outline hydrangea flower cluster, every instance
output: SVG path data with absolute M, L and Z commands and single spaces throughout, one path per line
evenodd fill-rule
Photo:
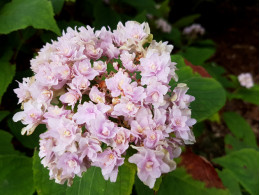
M 40 149 L 39 154 L 42 164 L 49 169 L 50 178 L 61 184 L 67 181 L 68 186 L 72 184 L 75 175 L 80 176 L 91 166 L 96 166 L 101 168 L 104 178 L 113 182 L 117 181 L 118 167 L 122 165 L 125 159 L 137 165 L 139 178 L 152 189 L 156 181 L 163 173 L 167 173 L 175 169 L 176 165 L 174 159 L 181 154 L 180 145 L 192 143 L 195 141 L 191 128 L 196 121 L 191 118 L 190 102 L 194 101 L 194 97 L 186 94 L 188 87 L 184 84 L 178 84 L 172 91 L 168 84 L 171 79 L 177 80 L 175 63 L 171 61 L 170 53 L 174 47 L 166 42 L 159 42 L 153 41 L 148 24 L 129 21 L 124 25 L 119 21 L 116 30 L 111 30 L 104 27 L 96 31 L 89 26 L 76 29 L 68 28 L 58 40 L 44 46 L 36 58 L 31 60 L 31 68 L 36 75 L 30 78 L 25 78 L 18 88 L 14 90 L 22 104 L 23 111 L 16 113 L 13 118 L 14 121 L 20 121 L 27 126 L 22 129 L 22 134 L 32 134 L 39 124 L 45 124 L 48 130 L 40 135 Z M 127 152 L 128 148 L 133 148 L 136 153 L 129 157 Z

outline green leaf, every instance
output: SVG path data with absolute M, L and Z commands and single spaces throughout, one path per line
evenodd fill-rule
M 228 195 L 230 191 L 226 190 L 213 188 L 206 188 L 204 183 L 197 180 L 195 180 L 188 174 L 186 172 L 184 168 L 177 168 L 177 169 L 168 174 L 164 176 L 160 188 L 158 192 L 158 195 L 172 194 L 191 195 L 201 194 L 206 195 Z
M 18 155 L 0 155 L 0 190 L 1 194 L 8 195 L 32 195 L 34 191 L 33 181 L 32 164 L 32 159 L 24 156 Z
M 33 175 L 34 185 L 38 194 L 41 195 L 48 195 L 52 194 L 59 195 L 64 195 L 66 192 L 66 188 L 67 188 L 66 184 L 62 185 L 55 183 L 54 180 L 50 180 L 49 177 L 49 171 L 45 168 L 44 168 L 38 155 L 38 152 L 35 150 L 33 158 L 33 167 L 32 165 Z
M 51 0 L 51 1 L 53 8 L 55 14 L 59 14 L 60 13 L 62 9 L 64 4 L 64 0 Z
M 238 114 L 234 112 L 226 112 L 223 114 L 223 118 L 228 127 L 232 133 L 237 139 L 239 142 L 243 142 L 246 145 L 253 148 L 257 149 L 256 139 L 254 134 L 253 131 L 250 126 L 243 117 L 242 117 Z M 230 144 L 235 142 L 230 138 L 228 138 L 228 143 Z M 239 144 L 236 144 L 236 143 L 232 145 L 235 146 L 237 145 L 239 148 Z
M 241 99 L 247 102 L 257 105 L 259 105 L 259 85 L 254 85 L 253 87 L 249 89 L 242 87 L 238 89 L 238 90 L 231 94 L 230 93 L 232 100 L 233 98 L 236 99 Z
M 186 16 L 180 19 L 173 24 L 173 26 L 177 28 L 181 28 L 189 25 L 193 23 L 194 23 L 194 21 L 200 17 L 200 14 L 194 14 L 192 15 Z
M 185 49 L 185 51 L 179 53 L 181 54 L 181 55 L 193 64 L 196 65 L 201 65 L 207 60 L 215 53 L 216 49 L 213 47 L 196 47 L 192 46 Z
M 67 188 L 67 194 L 103 194 L 124 195 L 131 194 L 134 182 L 135 170 L 133 166 L 132 168 L 132 165 L 125 163 L 125 164 L 120 167 L 119 166 L 119 171 L 117 179 L 117 182 L 113 183 L 109 181 L 104 180 L 103 176 L 102 176 L 100 168 L 95 167 L 91 167 L 86 173 L 85 172 L 82 178 L 77 178 L 77 179 L 74 183 L 71 188 Z
M 0 131 L 0 155 L 9 154 L 18 154 L 18 151 L 15 150 L 11 142 L 13 136 L 9 133 L 5 131 L 1 130 Z
M 259 186 L 259 152 L 253 149 L 244 149 L 239 151 L 233 152 L 227 155 L 213 160 L 215 162 L 219 164 L 230 171 L 234 176 L 248 192 L 254 195 L 258 194 Z
M 252 145 L 250 144 L 248 144 L 237 138 L 231 135 L 226 135 L 224 140 L 225 144 L 225 151 L 227 154 L 232 152 L 240 150 L 246 148 L 252 148 L 257 149 L 257 147 L 252 147 Z
M 221 180 L 226 188 L 228 188 L 231 194 L 234 195 L 242 195 L 240 189 L 239 184 L 236 180 L 236 179 L 233 174 L 229 170 L 225 169 L 221 171 L 218 171 L 218 174 L 221 179 Z
M 7 34 L 13 31 L 19 30 L 20 29 L 24 29 L 29 26 L 32 26 L 37 29 L 41 29 L 50 30 L 60 35 L 60 31 L 54 19 L 54 15 L 52 7 L 51 2 L 46 0 L 12 0 L 11 2 L 6 4 L 0 11 L 0 34 Z
M 176 73 L 178 76 L 178 82 L 181 82 L 189 79 L 195 76 L 193 72 L 192 68 L 186 65 L 182 56 L 178 55 L 172 55 L 171 57 L 171 61 L 177 63 L 176 67 L 177 67 Z
M 0 122 L 6 117 L 11 113 L 8 111 L 0 111 Z
M 94 27 L 99 29 L 100 28 L 103 26 L 108 26 L 112 29 L 116 28 L 117 24 L 121 19 L 121 16 L 114 11 L 108 7 L 104 6 L 105 5 L 101 2 L 100 2 L 96 4 L 95 3 L 94 11 L 94 15 L 95 19 L 93 23 Z
M 29 136 L 25 135 L 21 135 L 21 129 L 25 126 L 20 122 L 14 122 L 11 117 L 7 122 L 8 122 L 8 126 L 15 137 L 26 147 L 32 149 L 39 146 L 39 135 L 45 131 L 46 129 L 45 125 L 39 125 L 35 130 L 33 134 Z
M 1 104 L 2 97 L 6 91 L 9 85 L 12 81 L 15 74 L 15 69 L 16 69 L 15 65 L 11 65 L 9 62 L 2 59 L 0 59 L 0 69 L 1 67 L 0 76 L 0 102 Z M 1 29 L 1 25 L 0 27 Z
M 205 124 L 203 123 L 205 122 L 199 122 L 194 125 L 192 130 L 193 130 L 194 135 L 196 138 L 202 135 L 206 128 Z
M 135 179 L 135 183 L 134 186 L 137 193 L 137 195 L 154 195 L 154 191 L 147 186 L 139 179 L 137 175 L 136 175 Z
M 189 88 L 188 92 L 187 93 L 195 97 L 195 101 L 191 102 L 192 116 L 199 122 L 211 116 L 220 110 L 225 104 L 226 98 L 225 91 L 221 85 L 214 79 L 212 78 L 205 78 L 195 77 L 182 82 L 186 83 Z
M 102 194 L 124 195 L 131 194 L 133 185 L 134 184 L 135 170 L 134 166 L 126 162 L 125 164 L 119 167 L 118 177 L 116 182 L 114 183 L 104 180 L 103 176 L 102 176 L 100 168 L 96 167 L 91 167 L 84 173 L 82 178 L 76 177 L 72 186 L 68 188 L 66 185 L 62 185 L 56 184 L 53 180 L 49 180 L 49 174 L 48 176 L 49 171 L 43 167 L 40 163 L 40 159 L 37 152 L 34 153 L 33 162 L 34 180 L 36 189 L 39 195 L 59 194 L 68 194 L 66 195 L 75 194 L 93 194 L 97 195 Z
M 209 64 L 204 64 L 203 66 L 211 76 L 221 83 L 223 87 L 232 88 L 234 87 L 234 84 L 223 75 L 227 72 L 226 71 L 225 68 L 214 63 L 207 63 Z

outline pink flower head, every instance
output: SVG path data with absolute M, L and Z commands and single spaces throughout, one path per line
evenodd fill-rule
M 96 45 L 91 44 L 87 44 L 86 47 L 85 53 L 88 58 L 95 60 L 99 59 L 102 55 L 103 51 L 104 50 L 98 47 L 96 47 Z
M 134 117 L 138 110 L 139 109 L 138 106 L 137 106 L 126 98 L 124 98 L 122 97 L 119 104 L 115 105 L 114 108 L 113 112 L 111 114 L 115 116 Z
M 152 84 L 147 86 L 147 96 L 145 100 L 146 103 L 150 103 L 154 105 L 155 108 L 157 108 L 162 104 L 164 103 L 164 96 L 167 92 L 168 91 L 168 87 L 158 82 L 153 82 Z
M 128 75 L 123 73 L 123 71 L 119 70 L 114 76 L 110 78 L 105 80 L 107 88 L 111 91 L 112 98 L 113 97 L 118 97 L 121 93 L 123 89 L 123 85 L 127 85 L 130 84 L 131 80 Z
M 155 131 L 147 131 L 146 134 L 146 138 L 144 140 L 144 146 L 148 148 L 153 148 L 157 145 L 160 140 L 164 138 L 161 131 L 157 130 Z
M 120 46 L 127 44 L 127 41 L 136 43 L 141 41 L 145 39 L 150 34 L 150 30 L 148 24 L 146 23 L 139 24 L 138 22 L 130 21 L 129 21 L 125 23 L 125 27 L 120 21 L 117 26 L 117 30 L 114 30 L 113 32 L 114 36 L 114 40 L 117 45 Z
M 83 161 L 85 157 L 86 157 L 92 161 L 95 161 L 97 157 L 98 152 L 101 152 L 102 150 L 100 144 L 100 142 L 98 140 L 91 137 L 87 134 L 85 135 L 87 136 L 81 137 L 80 136 L 80 140 L 77 142 L 79 143 L 80 159 Z
M 43 114 L 44 113 L 42 109 L 42 104 L 36 103 L 38 102 L 29 101 L 25 103 L 24 104 L 24 111 L 19 112 L 14 115 L 13 117 L 13 121 L 15 122 L 20 121 L 27 126 L 22 129 L 22 132 L 23 136 L 26 132 L 28 136 L 29 135 L 33 133 L 35 129 L 41 122 Z
M 154 80 L 156 80 L 164 83 L 168 83 L 168 76 L 170 72 L 170 70 L 169 66 L 171 61 L 170 57 L 171 56 L 167 54 L 163 54 L 160 56 L 159 57 L 158 53 L 153 53 L 152 50 L 149 50 L 145 57 L 140 59 L 141 67 L 140 67 L 142 79 L 141 80 L 142 84 L 149 84 Z
M 79 76 L 75 76 L 71 81 L 72 82 L 68 84 L 70 88 L 71 89 L 78 92 L 87 90 L 90 84 L 89 80 L 84 76 L 82 75 L 77 75 Z
M 48 124 L 47 125 L 50 130 L 56 132 L 58 132 L 59 136 L 57 139 L 58 139 L 60 143 L 56 147 L 58 151 L 66 149 L 62 147 L 64 147 L 71 144 L 75 139 L 76 138 L 76 134 L 79 133 L 80 129 L 79 131 L 77 124 L 75 123 L 71 120 L 64 117 L 63 117 L 59 119 L 52 118 L 48 120 Z
M 64 153 L 59 159 L 57 163 L 57 168 L 62 170 L 62 172 L 61 177 L 70 178 L 70 177 L 74 177 L 75 174 L 79 176 L 81 176 L 82 172 L 86 170 L 87 169 L 80 165 L 83 163 L 81 161 L 77 155 L 72 153 Z
M 99 154 L 98 155 L 97 159 L 93 163 L 94 166 L 97 166 L 101 168 L 102 172 L 102 174 L 106 180 L 110 179 L 111 182 L 115 182 L 117 178 L 118 172 L 118 167 L 122 165 L 124 162 L 124 158 L 119 157 L 116 151 L 112 150 L 109 148 L 108 147 L 105 151 Z
M 171 99 L 171 101 L 182 109 L 185 109 L 189 107 L 190 102 L 194 101 L 195 99 L 194 97 L 186 94 L 186 93 L 188 90 L 189 89 L 186 84 L 182 83 L 179 83 L 175 89 L 173 91 L 173 95 Z
M 59 98 L 62 103 L 67 104 L 70 106 L 74 107 L 74 106 L 79 99 L 81 95 L 82 94 L 80 94 L 77 92 L 73 90 L 69 89 L 68 88 L 68 92 L 64 94 Z
M 127 150 L 129 146 L 130 136 L 130 130 L 129 130 L 125 128 L 121 127 L 119 128 L 118 129 L 116 135 L 113 139 L 114 139 L 114 141 L 112 145 L 114 149 L 114 150 L 119 151 L 117 152 L 121 154 L 123 153 Z
M 122 51 L 124 52 L 120 55 L 120 59 L 122 62 L 124 67 L 131 72 L 133 72 L 137 70 L 137 66 L 134 64 L 134 60 L 136 56 L 135 57 L 135 53 L 131 54 L 127 51 Z
M 78 110 L 77 113 L 74 114 L 73 118 L 76 122 L 78 124 L 85 124 L 83 123 L 89 124 L 91 120 L 95 120 L 97 116 L 98 112 L 96 106 L 91 102 L 84 102 L 84 104 L 78 106 Z
M 142 104 L 144 99 L 146 98 L 146 95 L 144 87 L 138 86 L 137 87 L 137 82 L 132 82 L 131 84 L 127 84 L 122 86 L 125 97 L 129 98 L 132 102 L 137 104 L 140 103 Z
M 70 110 L 65 110 L 64 107 L 59 108 L 58 106 L 51 106 L 47 109 L 49 110 L 43 115 L 45 119 L 54 118 L 58 119 L 62 117 L 62 116 L 66 116 L 64 117 L 68 116 L 71 112 Z
M 19 99 L 18 104 L 28 100 L 31 98 L 30 90 L 31 80 L 30 78 L 23 78 L 23 83 L 18 82 L 19 86 L 19 88 L 14 89 L 14 91 L 17 95 L 18 99 Z
M 74 71 L 76 75 L 81 75 L 86 76 L 84 77 L 90 80 L 93 80 L 99 73 L 91 67 L 91 64 L 89 59 L 86 59 L 79 62 L 76 62 L 73 66 Z
M 89 131 L 94 135 L 100 140 L 105 143 L 109 143 L 110 141 L 110 139 L 114 138 L 117 132 L 117 128 L 115 127 L 114 123 L 102 117 L 99 117 L 95 120 L 91 121 L 91 124 L 89 126 Z
M 102 73 L 103 73 L 107 70 L 107 66 L 106 62 L 100 61 L 95 61 L 93 64 L 93 69 L 97 71 L 97 72 L 101 74 Z
M 100 92 L 96 86 L 93 86 L 90 91 L 89 96 L 92 101 L 96 103 L 105 103 L 105 93 Z
M 195 139 L 193 135 L 191 133 L 190 127 L 196 123 L 196 119 L 192 119 L 188 116 L 184 114 L 181 113 L 183 112 L 179 109 L 174 107 L 173 108 L 168 111 L 170 111 L 169 116 L 171 131 L 175 132 L 176 136 L 181 138 L 184 140 L 190 140 L 191 142 L 195 141 Z
M 141 147 L 133 147 L 139 151 L 128 159 L 129 163 L 134 163 L 138 166 L 138 170 L 137 174 L 140 180 L 142 181 L 151 188 L 153 188 L 156 180 L 158 178 L 161 176 L 161 173 L 166 173 L 172 171 L 175 167 L 175 163 L 173 162 L 166 163 L 168 162 L 164 160 L 165 156 L 165 152 L 161 150 L 162 151 L 156 151 L 149 149 L 148 149 Z

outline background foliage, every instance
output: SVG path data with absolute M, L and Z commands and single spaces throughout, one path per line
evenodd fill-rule
M 206 9 L 217 6 L 218 1 L 212 1 L 197 0 L 189 1 L 189 10 L 184 5 L 186 1 L 154 0 L 112 0 L 108 1 L 94 0 L 2 0 L 0 4 L 0 94 L 1 109 L 0 114 L 1 129 L 0 134 L 0 192 L 7 195 L 19 194 L 23 195 L 36 194 L 46 195 L 53 194 L 117 194 L 121 195 L 130 194 L 180 194 L 184 195 L 195 194 L 212 194 L 216 195 L 235 194 L 258 194 L 259 174 L 258 163 L 258 145 L 255 134 L 245 119 L 237 113 L 228 111 L 223 108 L 226 102 L 231 102 L 237 99 L 258 106 L 259 102 L 259 87 L 257 83 L 252 89 L 247 89 L 240 86 L 236 76 L 228 73 L 224 67 L 209 60 L 216 51 L 216 43 L 206 37 L 192 40 L 182 35 L 183 28 L 199 20 L 206 20 L 202 16 Z M 23 77 L 31 76 L 30 59 L 37 55 L 37 51 L 46 43 L 57 38 L 66 27 L 73 28 L 86 25 L 91 25 L 98 29 L 103 26 L 110 26 L 112 30 L 120 20 L 124 22 L 128 20 L 135 20 L 141 22 L 147 21 L 156 40 L 168 41 L 175 46 L 172 61 L 177 62 L 179 81 L 187 83 L 189 87 L 189 93 L 197 98 L 191 105 L 193 117 L 198 121 L 194 128 L 194 133 L 198 141 L 203 136 L 212 135 L 206 133 L 208 123 L 221 123 L 227 127 L 223 140 L 215 144 L 222 144 L 224 150 L 211 158 L 205 159 L 209 154 L 196 149 L 196 147 L 184 149 L 184 153 L 180 158 L 176 170 L 158 179 L 153 190 L 144 185 L 136 176 L 136 167 L 128 163 L 119 168 L 119 175 L 116 183 L 111 183 L 103 179 L 99 168 L 93 167 L 83 174 L 83 178 L 75 178 L 74 184 L 70 187 L 63 185 L 56 184 L 53 180 L 49 180 L 48 171 L 41 165 L 37 150 L 39 138 L 39 134 L 45 131 L 45 126 L 39 126 L 31 136 L 22 136 L 20 132 L 23 125 L 12 121 L 12 116 L 19 108 L 13 89 L 17 87 L 17 81 L 21 81 Z M 157 28 L 155 20 L 163 17 L 171 26 L 171 31 L 166 33 Z M 175 87 L 175 83 L 171 81 L 170 86 Z

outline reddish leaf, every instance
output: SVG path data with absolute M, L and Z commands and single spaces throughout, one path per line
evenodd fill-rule
M 205 186 L 209 188 L 212 187 L 225 189 L 222 182 L 212 164 L 204 158 L 195 154 L 190 150 L 192 149 L 187 148 L 187 149 L 183 154 L 182 152 L 181 159 L 182 159 L 180 165 L 184 167 L 185 167 L 186 171 L 196 180 L 199 180 L 205 183 Z
M 211 78 L 211 76 L 203 67 L 198 65 L 194 65 L 190 62 L 188 60 L 184 59 L 185 64 L 189 66 L 193 69 L 193 71 L 198 73 L 203 77 L 207 77 Z

